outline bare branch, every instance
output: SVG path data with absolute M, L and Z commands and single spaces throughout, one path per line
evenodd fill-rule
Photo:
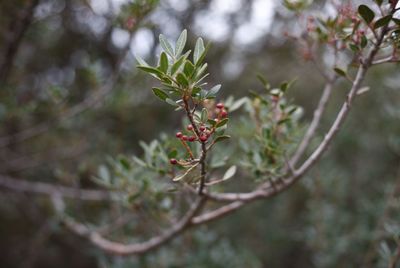
M 322 116 L 327 106 L 328 101 L 331 95 L 333 84 L 333 80 L 328 81 L 324 88 L 318 104 L 314 112 L 313 118 L 305 134 L 296 151 L 288 163 L 294 168 L 298 162 L 303 155 L 310 144 L 311 141 L 315 135 L 318 128 L 320 124 Z
M 202 196 L 194 203 L 190 209 L 182 218 L 182 219 L 161 235 L 154 237 L 144 242 L 129 244 L 124 244 L 112 241 L 105 238 L 99 233 L 91 230 L 86 226 L 73 220 L 66 218 L 63 221 L 68 228 L 75 233 L 86 238 L 97 247 L 111 254 L 125 256 L 127 255 L 142 254 L 154 249 L 155 249 L 168 242 L 173 238 L 187 229 L 191 224 L 192 219 L 201 209 L 205 205 L 206 197 Z

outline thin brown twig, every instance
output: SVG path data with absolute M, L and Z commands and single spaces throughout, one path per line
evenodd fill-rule
M 321 122 L 322 116 L 327 106 L 329 98 L 330 98 L 333 86 L 334 81 L 331 80 L 326 83 L 321 96 L 317 106 L 314 112 L 313 118 L 307 130 L 296 151 L 291 158 L 289 162 L 292 167 L 295 167 L 298 162 L 305 152 L 309 146 L 311 141 L 315 135 L 318 128 Z

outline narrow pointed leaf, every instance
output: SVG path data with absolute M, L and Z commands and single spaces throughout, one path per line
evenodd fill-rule
M 164 101 L 170 96 L 167 93 L 160 89 L 155 87 L 153 87 L 152 90 L 155 96 L 156 96 L 162 100 Z
M 206 98 L 215 98 L 217 93 L 218 93 L 221 87 L 221 85 L 219 84 L 210 89 L 207 93 Z
M 173 179 L 174 182 L 179 181 L 183 179 L 189 175 L 197 166 L 199 164 L 195 164 L 197 165 L 194 165 L 188 169 L 187 169 L 185 173 L 182 174 L 177 176 L 174 178 Z
M 346 75 L 346 71 L 344 71 L 344 70 L 337 67 L 333 69 L 335 70 L 334 71 L 340 76 L 346 77 L 347 73 Z
M 187 87 L 189 84 L 188 79 L 186 78 L 184 74 L 180 73 L 178 73 L 176 79 L 177 77 L 177 80 L 182 86 Z
M 198 56 L 197 61 L 195 63 L 196 66 L 199 66 L 203 61 L 207 53 L 210 46 L 210 44 L 207 44 L 205 48 L 204 48 L 202 53 Z
M 206 122 L 208 119 L 208 110 L 205 108 L 203 108 L 201 114 L 201 120 L 202 122 Z
M 142 66 L 149 66 L 149 64 L 138 55 L 135 55 L 135 57 L 138 63 Z
M 229 120 L 228 118 L 225 118 L 223 119 L 217 123 L 215 127 L 218 128 L 223 126 L 227 124 Z
M 235 174 L 237 170 L 237 169 L 236 165 L 234 165 L 230 167 L 225 173 L 222 179 L 222 181 L 228 180 L 228 179 L 232 178 Z
M 197 64 L 197 62 L 201 55 L 204 51 L 204 43 L 202 39 L 203 38 L 198 38 L 195 45 L 195 49 L 194 51 L 193 58 L 194 64 Z
M 148 73 L 150 73 L 155 75 L 160 78 L 163 77 L 163 73 L 159 70 L 155 68 L 148 66 L 138 66 L 136 67 Z
M 219 142 L 229 139 L 230 139 L 230 136 L 228 135 L 220 135 L 222 136 L 218 136 L 215 140 L 214 142 L 216 143 Z
M 175 57 L 178 58 L 181 54 L 185 46 L 187 38 L 187 31 L 185 28 L 180 35 L 176 43 L 175 48 Z
M 392 18 L 392 15 L 388 15 L 386 16 L 381 18 L 377 20 L 374 24 L 374 29 L 377 29 L 384 26 L 387 26 L 390 22 Z
M 160 44 L 164 51 L 173 58 L 175 57 L 173 49 L 171 45 L 168 41 L 164 36 L 165 35 L 160 34 L 159 37 Z
M 165 52 L 162 52 L 160 56 L 159 65 L 158 69 L 162 72 L 164 73 L 168 73 L 167 72 L 169 65 L 168 58 Z

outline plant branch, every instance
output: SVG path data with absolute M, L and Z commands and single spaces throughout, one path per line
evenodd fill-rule
M 311 141 L 315 135 L 318 128 L 321 122 L 322 115 L 326 109 L 328 101 L 331 95 L 332 90 L 334 81 L 330 79 L 327 83 L 324 88 L 318 104 L 314 112 L 313 118 L 305 134 L 296 151 L 292 157 L 289 161 L 289 164 L 294 168 L 298 162 L 305 152 L 310 144 Z
M 116 255 L 124 256 L 138 254 L 142 254 L 154 249 L 155 249 L 168 242 L 173 238 L 187 229 L 191 224 L 192 219 L 201 209 L 204 205 L 206 200 L 206 196 L 202 196 L 193 204 L 189 210 L 177 223 L 172 225 L 172 227 L 160 235 L 152 238 L 144 242 L 129 244 L 125 244 L 112 241 L 105 238 L 99 233 L 91 230 L 86 226 L 71 219 L 66 217 L 63 221 L 67 228 L 79 235 L 86 238 L 97 247 L 111 254 Z
M 203 193 L 204 188 L 206 180 L 206 160 L 207 154 L 206 141 L 201 141 L 200 138 L 201 134 L 200 131 L 197 126 L 195 120 L 194 122 L 193 113 L 195 111 L 191 111 L 190 106 L 186 97 L 184 94 L 183 98 L 185 111 L 188 118 L 190 122 L 193 127 L 194 132 L 196 133 L 198 139 L 201 144 L 201 155 L 199 160 L 200 168 L 201 166 L 200 182 L 199 191 L 199 195 L 202 195 Z

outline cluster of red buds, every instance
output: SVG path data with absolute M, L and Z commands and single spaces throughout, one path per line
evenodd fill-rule
M 200 123 L 196 125 L 191 124 L 187 125 L 186 130 L 186 134 L 181 131 L 177 132 L 175 135 L 181 142 L 184 147 L 193 161 L 194 158 L 193 153 L 189 146 L 188 147 L 188 142 L 195 142 L 206 143 L 209 139 L 216 129 L 215 126 L 208 126 L 204 123 Z M 216 117 L 213 119 L 216 124 L 229 115 L 223 103 L 217 103 L 215 106 L 215 113 Z M 170 159 L 170 164 L 174 165 L 180 162 L 174 158 Z

